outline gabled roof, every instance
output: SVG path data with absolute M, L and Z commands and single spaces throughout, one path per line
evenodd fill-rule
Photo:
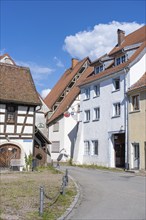
M 6 54 L 0 55 L 0 62 L 5 63 L 7 63 L 7 60 L 9 60 L 8 64 L 16 65 L 14 61 L 9 55 L 10 54 L 4 53 Z M 10 62 L 11 62 L 11 63 L 10 64 Z
M 129 88 L 128 92 L 130 92 L 141 88 L 145 88 L 146 90 L 146 71 L 141 78 L 134 84 Z
M 130 41 L 129 36 L 128 38 L 125 38 L 125 42 L 121 45 L 124 47 L 125 46 L 127 46 L 131 43 L 139 43 L 139 41 L 141 41 L 141 43 L 139 47 L 129 59 L 125 62 L 121 64 L 116 66 L 112 66 L 103 71 L 99 73 L 89 77 L 83 81 L 80 85 L 84 85 L 90 83 L 94 81 L 105 77 L 109 75 L 117 72 L 129 66 L 129 64 L 133 62 L 140 54 L 144 49 L 146 46 L 146 36 L 145 32 L 146 30 L 146 26 L 145 26 L 134 32 L 134 36 L 131 34 L 129 35 L 133 36 L 134 39 Z M 140 39 L 138 33 L 141 34 L 143 33 L 142 37 L 140 34 Z M 143 39 L 143 43 L 142 41 Z M 122 49 L 122 47 L 120 48 Z M 127 39 L 127 42 L 126 40 Z
M 109 55 L 111 55 L 117 52 L 123 48 L 131 45 L 141 43 L 145 41 L 146 39 L 146 26 L 144 26 L 126 36 L 125 37 L 125 38 L 123 42 L 120 46 L 116 46 L 110 51 Z
M 77 73 L 86 61 L 89 60 L 90 63 L 90 61 L 88 57 L 79 62 L 77 64 L 73 69 L 71 68 L 67 69 L 60 79 L 53 88 L 44 100 L 48 107 L 51 109 L 52 107 L 63 92 L 65 89 L 69 84 L 73 78 Z
M 21 67 L 19 66 L 2 63 L 0 63 L 0 102 L 5 102 L 18 103 L 36 106 L 41 104 L 40 100 L 33 81 L 29 68 Z
M 68 93 L 60 104 L 59 106 L 52 116 L 48 121 L 48 123 L 51 123 L 52 122 L 63 114 L 73 102 L 78 95 L 79 95 L 80 91 L 79 87 L 77 87 L 76 85 L 72 87 L 69 93 Z M 91 74 L 93 72 L 94 68 L 89 66 L 84 72 L 78 80 L 77 82 L 79 83 Z

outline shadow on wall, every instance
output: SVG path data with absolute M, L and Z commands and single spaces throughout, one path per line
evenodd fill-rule
M 76 138 L 77 138 L 78 126 L 80 124 L 77 123 L 68 135 L 69 138 L 71 143 L 70 153 L 70 157 L 73 158 L 74 154 L 74 150 Z

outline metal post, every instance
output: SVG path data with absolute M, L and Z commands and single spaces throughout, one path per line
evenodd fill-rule
M 40 188 L 40 202 L 39 215 L 42 216 L 43 212 L 44 196 L 44 190 L 42 186 Z
M 68 184 L 68 169 L 66 169 L 65 176 L 65 181 L 66 179 L 65 186 L 69 185 Z

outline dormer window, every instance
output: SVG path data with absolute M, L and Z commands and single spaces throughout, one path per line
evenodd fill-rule
M 116 58 L 116 65 L 120 65 L 120 64 L 125 62 L 126 60 L 126 56 L 124 54 L 123 56 Z
M 95 67 L 95 74 L 99 74 L 98 73 L 103 71 L 103 65 Z

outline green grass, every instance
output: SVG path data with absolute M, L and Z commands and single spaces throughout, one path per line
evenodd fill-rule
M 60 195 L 57 201 L 52 205 L 51 205 L 53 201 L 51 201 L 44 197 L 44 212 L 43 217 L 39 216 L 39 200 L 40 186 L 43 186 L 46 194 L 50 197 L 54 197 L 58 193 L 60 192 L 60 189 L 62 182 L 63 173 L 48 165 L 47 167 L 38 167 L 38 171 L 32 172 L 26 172 L 22 173 L 13 172 L 5 174 L 1 174 L 1 182 L 0 197 L 2 202 L 0 212 L 0 220 L 5 219 L 5 214 L 13 218 L 13 215 L 20 216 L 20 219 L 30 220 L 55 220 L 61 216 L 66 210 L 70 205 L 73 200 L 76 193 L 76 189 L 72 181 L 69 178 L 69 183 L 65 191 L 65 195 Z
M 125 170 L 121 168 L 111 168 L 103 166 L 96 165 L 92 164 L 93 165 L 82 164 L 84 165 L 72 165 L 75 166 L 82 168 L 96 169 L 108 171 L 118 172 L 122 172 Z

